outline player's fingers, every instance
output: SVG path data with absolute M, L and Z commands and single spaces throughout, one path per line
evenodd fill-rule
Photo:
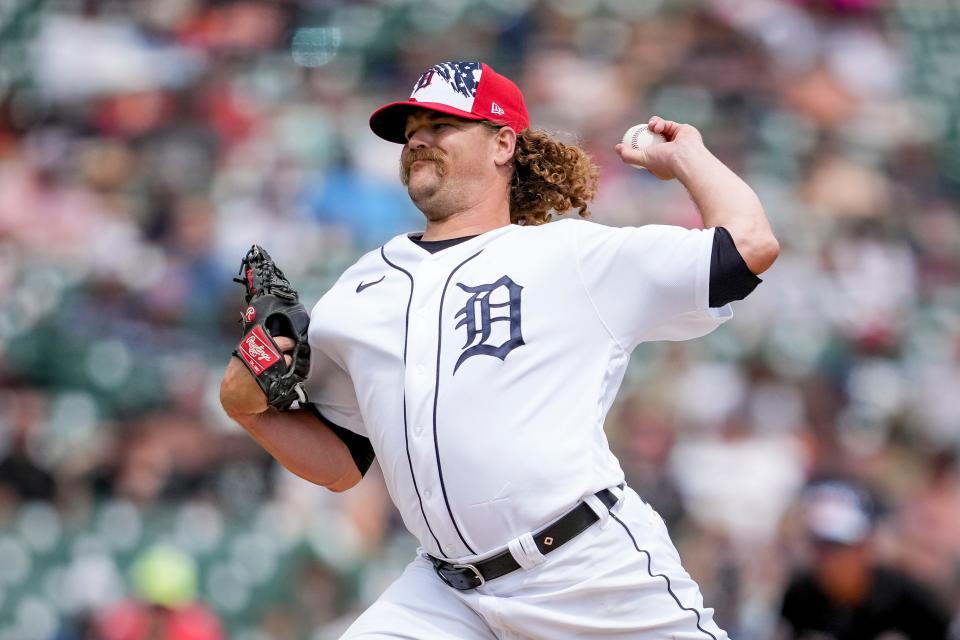
M 662 133 L 667 140 L 671 142 L 679 140 L 685 140 L 698 142 L 702 143 L 702 137 L 698 129 L 692 125 L 684 123 L 680 123 L 672 121 L 665 121 Z
M 296 344 L 294 340 L 290 338 L 282 336 L 274 338 L 274 339 L 281 352 L 286 352 L 292 350 Z
M 617 143 L 615 150 L 618 154 L 623 162 L 629 164 L 643 166 L 647 163 L 647 155 L 645 150 L 641 149 L 634 149 Z
M 674 121 L 664 119 L 658 116 L 653 116 L 648 123 L 648 127 L 654 132 L 663 135 L 667 141 L 673 141 L 680 132 L 682 125 Z
M 655 132 L 659 133 L 663 127 L 664 121 L 662 117 L 656 116 L 651 116 L 649 119 L 647 124 L 649 129 Z
M 284 354 L 284 359 L 287 366 L 291 366 L 293 359 L 289 352 L 293 350 L 296 345 L 295 341 L 288 337 L 280 336 L 275 338 L 277 345 Z

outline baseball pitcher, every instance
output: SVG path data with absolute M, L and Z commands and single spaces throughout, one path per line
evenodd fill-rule
M 684 185 L 702 215 L 704 230 L 657 225 L 617 229 L 577 219 L 547 220 L 574 209 L 585 216 L 596 189 L 597 169 L 585 152 L 531 127 L 523 96 L 515 84 L 482 62 L 444 62 L 421 74 L 408 100 L 389 104 L 374 112 L 369 123 L 375 134 L 400 146 L 400 178 L 426 220 L 423 232 L 400 235 L 359 259 L 314 306 L 305 330 L 300 307 L 271 268 L 248 269 L 244 341 L 222 379 L 221 398 L 225 411 L 290 471 L 337 492 L 355 486 L 376 456 L 392 500 L 421 547 L 402 575 L 346 632 L 345 638 L 483 639 L 616 637 L 649 640 L 726 640 L 681 561 L 658 514 L 627 485 L 602 428 L 634 348 L 645 341 L 693 339 L 708 333 L 733 316 L 729 303 L 749 294 L 780 251 L 756 194 L 707 149 L 695 127 L 654 117 L 646 124 L 666 142 L 639 149 L 615 146 L 622 160 Z M 272 290 L 286 295 L 287 305 L 257 303 Z M 280 308 L 281 322 L 258 310 Z M 251 346 L 268 359 L 250 363 Z

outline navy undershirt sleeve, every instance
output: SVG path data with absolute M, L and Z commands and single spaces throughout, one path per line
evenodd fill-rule
M 319 420 L 323 423 L 347 446 L 356 465 L 362 476 L 367 472 L 375 457 L 375 453 L 370 442 L 369 438 L 359 435 L 345 428 L 338 426 L 322 415 L 315 405 L 307 402 L 304 406 Z
M 716 227 L 713 241 L 710 273 L 709 294 L 709 306 L 714 309 L 736 300 L 741 300 L 751 293 L 762 280 L 751 272 L 737 248 L 729 232 L 723 227 Z

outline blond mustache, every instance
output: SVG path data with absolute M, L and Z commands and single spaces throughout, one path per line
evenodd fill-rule
M 438 174 L 442 177 L 446 172 L 447 167 L 444 155 L 439 151 L 432 149 L 411 149 L 402 154 L 400 162 L 400 174 L 401 180 L 404 185 L 408 184 L 410 172 L 413 163 L 422 160 L 434 162 L 437 168 Z

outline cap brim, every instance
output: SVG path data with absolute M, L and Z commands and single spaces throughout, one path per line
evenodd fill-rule
M 486 119 L 481 116 L 455 108 L 445 104 L 429 102 L 404 101 L 391 103 L 377 109 L 370 117 L 369 124 L 372 131 L 378 136 L 388 141 L 400 144 L 406 144 L 405 132 L 408 116 L 416 110 L 428 110 L 469 120 L 479 121 Z

